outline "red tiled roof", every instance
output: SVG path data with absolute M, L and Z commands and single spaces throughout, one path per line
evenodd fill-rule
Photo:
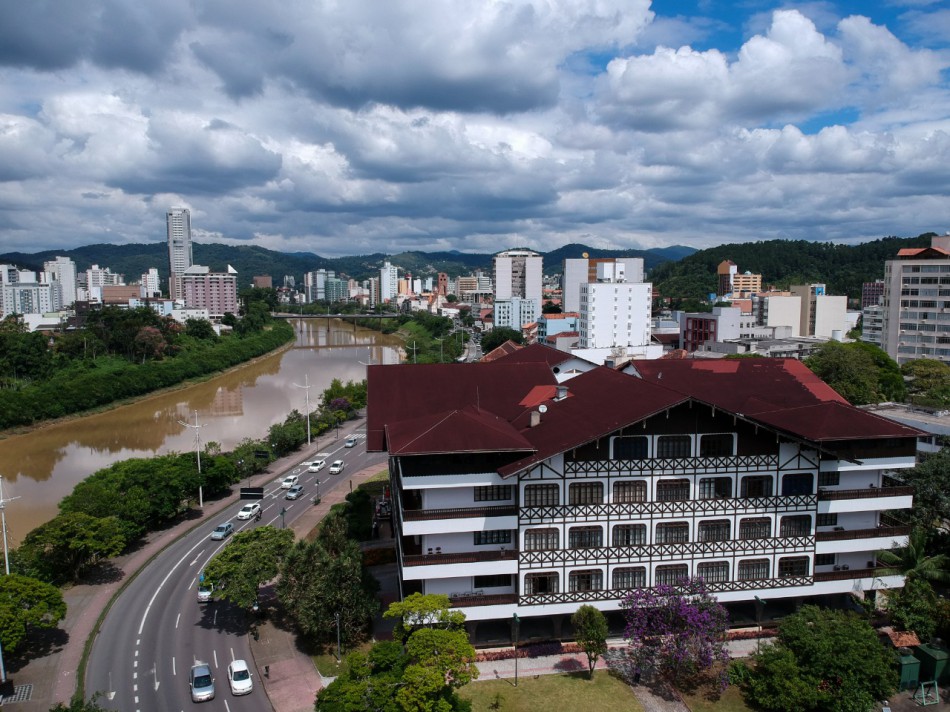
M 944 258 L 950 256 L 950 253 L 941 248 L 933 247 L 924 247 L 920 248 L 903 248 L 898 251 L 898 257 L 927 257 Z
M 503 358 L 524 348 L 526 348 L 511 340 L 508 340 L 497 347 L 490 352 L 486 354 L 480 359 L 480 363 L 489 363 Z
M 538 343 L 510 350 L 493 360 L 502 360 L 506 363 L 517 363 L 542 362 L 554 367 L 572 358 L 572 354 Z M 495 354 L 494 350 L 489 355 Z M 563 336 L 563 332 L 557 336 Z
M 392 455 L 464 452 L 481 452 L 532 451 L 533 447 L 521 434 L 506 421 L 497 416 L 471 405 L 461 410 L 422 416 L 418 418 L 385 425 L 388 451 Z
M 815 442 L 824 442 L 840 440 L 875 439 L 886 436 L 895 437 L 916 437 L 921 434 L 919 430 L 887 419 L 843 403 L 833 401 L 807 406 L 758 413 L 753 416 L 754 420 L 774 427 L 779 430 L 793 433 Z

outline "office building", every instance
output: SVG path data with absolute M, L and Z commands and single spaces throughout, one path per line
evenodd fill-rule
M 826 338 L 841 338 L 848 332 L 847 307 L 847 297 L 827 295 L 825 284 L 812 284 L 808 285 L 794 285 L 790 287 L 790 294 L 801 297 L 800 336 L 816 336 Z
M 213 273 L 208 266 L 192 265 L 181 274 L 174 277 L 175 285 L 187 309 L 206 309 L 211 319 L 220 319 L 227 313 L 238 314 L 237 285 L 237 272 L 229 265 L 226 273 Z
M 875 280 L 877 281 L 862 283 L 861 309 L 870 306 L 876 306 L 880 304 L 883 298 L 884 292 L 884 280 Z
M 177 283 L 174 278 L 183 274 L 187 269 L 193 265 L 193 255 L 191 229 L 190 210 L 186 208 L 170 208 L 166 214 L 166 219 L 169 267 L 169 291 L 171 299 L 181 299 L 182 295 L 178 294 L 173 291 Z
M 740 296 L 762 291 L 762 274 L 754 274 L 748 271 L 739 274 L 737 265 L 730 260 L 725 260 L 717 266 L 717 283 L 719 296 L 731 295 Z

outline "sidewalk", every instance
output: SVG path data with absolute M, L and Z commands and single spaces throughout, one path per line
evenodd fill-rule
M 68 615 L 49 639 L 48 648 L 19 668 L 7 667 L 7 676 L 20 700 L 5 699 L 4 706 L 15 703 L 18 712 L 46 712 L 57 703 L 69 704 L 78 687 L 77 675 L 86 642 L 92 635 L 98 620 L 119 590 L 170 543 L 197 527 L 207 526 L 222 511 L 235 505 L 236 497 L 232 495 L 222 499 L 208 502 L 198 514 L 165 530 L 151 533 L 139 548 L 130 553 L 112 560 L 114 574 L 105 583 L 76 585 L 63 591 Z M 332 433 L 317 438 L 311 445 L 270 464 L 267 471 L 252 478 L 251 485 L 260 486 L 273 480 L 277 473 L 292 467 L 302 460 L 308 460 L 338 440 Z M 308 505 L 309 499 L 299 501 L 311 509 L 291 525 L 298 537 L 310 531 L 334 502 L 341 501 L 349 489 L 343 488 L 324 497 L 322 505 L 316 506 Z M 271 668 L 271 674 L 285 662 L 303 664 L 295 645 L 288 646 L 287 641 L 275 641 L 267 645 L 277 659 Z M 306 707 L 276 707 L 279 712 L 301 709 L 312 710 L 314 694 L 299 692 L 298 702 Z M 339 434 L 339 442 L 354 430 L 364 426 L 365 418 L 350 422 Z M 358 484 L 386 466 L 381 464 L 363 472 L 356 473 L 353 478 Z M 305 668 L 301 674 L 301 688 L 309 682 Z M 319 682 L 319 677 L 310 663 L 310 674 Z M 279 679 L 270 683 L 279 687 Z M 86 690 L 87 697 L 96 691 Z

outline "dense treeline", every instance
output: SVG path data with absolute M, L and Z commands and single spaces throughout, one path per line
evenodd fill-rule
M 776 240 L 755 243 L 726 245 L 699 251 L 677 262 L 664 262 L 650 272 L 649 278 L 662 296 L 677 299 L 703 299 L 717 290 L 717 266 L 724 260 L 732 260 L 741 272 L 749 271 L 763 276 L 763 288 L 770 284 L 784 289 L 793 284 L 825 283 L 831 294 L 860 298 L 862 283 L 884 278 L 884 262 L 895 257 L 900 248 L 929 246 L 932 232 L 913 238 L 890 237 L 857 245 L 839 245 L 821 242 Z

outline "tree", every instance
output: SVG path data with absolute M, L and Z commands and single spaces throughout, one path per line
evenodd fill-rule
M 16 574 L 11 574 L 0 578 L 0 642 L 4 653 L 14 652 L 24 641 L 32 628 L 55 628 L 66 615 L 66 606 L 61 591 L 54 586 L 36 579 Z
M 461 611 L 451 610 L 449 597 L 444 594 L 429 594 L 413 593 L 401 601 L 392 602 L 383 615 L 384 618 L 394 618 L 398 619 L 393 632 L 393 638 L 404 643 L 414 631 L 422 627 L 455 630 L 460 629 L 464 626 L 465 616 Z
M 78 697 L 73 698 L 68 707 L 60 703 L 51 708 L 49 712 L 107 712 L 106 708 L 102 707 L 97 703 L 100 696 L 101 698 L 101 693 L 96 693 L 91 700 L 88 701 Z
M 911 402 L 919 405 L 942 408 L 950 404 L 950 365 L 933 359 L 918 359 L 906 363 L 901 366 L 901 372 L 908 381 L 908 389 Z
M 607 651 L 607 642 L 608 628 L 605 616 L 599 609 L 589 605 L 582 605 L 573 615 L 571 620 L 577 640 L 587 656 L 589 668 L 589 677 L 592 678 L 597 659 Z
M 124 528 L 116 516 L 96 517 L 80 512 L 65 512 L 29 532 L 18 549 L 16 559 L 23 572 L 49 582 L 60 582 L 75 581 L 90 567 L 109 557 L 118 555 L 126 547 Z
M 921 641 L 931 640 L 936 633 L 939 615 L 937 605 L 938 599 L 930 583 L 922 578 L 912 577 L 906 580 L 903 587 L 888 591 L 887 602 L 887 610 L 892 621 L 899 630 L 915 632 Z
M 485 334 L 482 338 L 482 350 L 486 354 L 510 340 L 518 344 L 524 344 L 524 338 L 520 332 L 507 327 L 496 327 Z
M 950 469 L 950 449 L 944 447 L 939 452 L 929 455 L 912 469 L 903 471 L 899 477 L 914 487 L 915 493 L 912 509 L 910 515 L 916 527 L 926 530 L 933 529 L 947 531 L 950 520 L 950 489 L 946 485 L 946 474 Z
M 927 554 L 929 539 L 927 530 L 919 526 L 911 532 L 907 546 L 878 552 L 877 559 L 886 566 L 878 575 L 886 575 L 899 574 L 909 579 L 922 579 L 928 581 L 945 583 L 950 581 L 950 557 L 944 554 Z
M 824 609 L 808 605 L 781 622 L 775 643 L 767 645 L 752 658 L 756 664 L 743 688 L 747 701 L 757 708 L 785 712 L 807 712 L 811 710 L 850 712 L 864 712 L 872 707 L 876 700 L 884 699 L 896 689 L 897 676 L 891 653 L 879 642 L 871 623 L 851 612 Z
M 210 321 L 203 319 L 188 318 L 185 322 L 185 334 L 192 338 L 204 340 L 214 341 L 218 338 Z
M 627 624 L 623 636 L 631 643 L 624 663 L 626 676 L 638 679 L 644 671 L 651 670 L 666 680 L 675 684 L 684 682 L 717 663 L 729 659 L 725 644 L 725 636 L 728 620 L 727 612 L 706 589 L 702 579 L 683 579 L 677 586 L 661 584 L 651 588 L 637 589 L 627 595 L 622 604 Z
M 215 585 L 214 596 L 227 600 L 241 607 L 248 608 L 257 601 L 259 586 L 276 577 L 281 563 L 294 541 L 293 531 L 286 529 L 277 529 L 271 526 L 262 526 L 235 534 L 229 545 L 211 559 L 204 570 L 205 579 Z
M 819 347 L 804 361 L 805 365 L 842 396 L 852 404 L 859 405 L 880 402 L 881 398 L 878 388 L 877 369 L 871 356 L 866 351 L 834 341 L 829 341 Z
M 363 712 L 368 709 L 377 712 L 401 712 L 401 708 L 396 701 L 396 689 L 405 684 L 402 676 L 408 660 L 401 645 L 391 641 L 375 643 L 368 653 L 354 652 L 347 656 L 346 670 L 319 693 L 315 707 L 316 712 Z
M 558 314 L 562 313 L 562 306 L 551 301 L 545 301 L 542 307 L 542 314 Z

